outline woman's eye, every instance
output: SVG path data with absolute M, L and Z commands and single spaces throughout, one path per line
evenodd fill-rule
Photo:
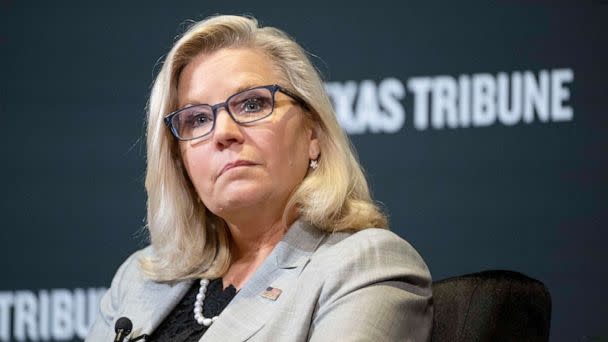
M 239 112 L 248 114 L 268 111 L 270 109 L 272 100 L 264 96 L 258 96 L 254 97 L 251 97 L 243 101 L 240 106 Z
M 260 110 L 262 105 L 261 102 L 263 101 L 259 98 L 251 98 L 244 102 L 243 107 L 243 111 L 248 112 L 256 112 Z
M 190 118 L 189 123 L 191 127 L 196 127 L 200 126 L 205 125 L 211 122 L 210 116 L 205 113 L 199 113 L 192 115 Z

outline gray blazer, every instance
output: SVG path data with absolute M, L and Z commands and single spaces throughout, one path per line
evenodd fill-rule
M 326 233 L 297 220 L 263 263 L 203 336 L 200 341 L 399 341 L 427 341 L 430 337 L 433 316 L 430 272 L 422 259 L 412 246 L 388 230 L 372 228 L 357 232 Z M 131 255 L 118 270 L 107 293 L 101 299 L 100 312 L 85 341 L 112 341 L 115 335 L 114 326 L 117 319 L 124 316 L 133 321 L 133 336 L 151 333 L 172 310 L 192 284 L 192 280 L 170 284 L 153 282 L 143 276 L 137 260 L 142 253 L 153 253 L 150 246 Z M 283 293 L 275 300 L 260 296 L 270 286 L 281 289 Z

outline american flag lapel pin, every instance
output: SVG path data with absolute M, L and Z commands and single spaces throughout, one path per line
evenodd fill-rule
M 278 288 L 272 287 L 267 287 L 263 293 L 260 295 L 264 298 L 276 301 L 282 292 L 282 290 Z

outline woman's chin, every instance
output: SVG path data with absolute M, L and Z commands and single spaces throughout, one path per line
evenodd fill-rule
M 212 204 L 208 204 L 208 208 L 217 215 L 225 218 L 225 215 L 239 214 L 244 211 L 260 209 L 264 208 L 264 204 L 270 198 L 270 191 L 262 187 L 251 184 L 250 186 L 239 186 L 238 188 L 230 187 L 224 189 L 220 195 L 216 197 L 218 199 Z

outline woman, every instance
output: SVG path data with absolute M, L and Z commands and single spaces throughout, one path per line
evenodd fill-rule
M 148 341 L 301 341 L 428 340 L 432 323 L 431 278 L 425 263 L 410 245 L 386 229 L 386 219 L 371 199 L 367 183 L 346 137 L 339 126 L 321 80 L 302 48 L 283 32 L 271 27 L 259 28 L 255 19 L 236 16 L 216 16 L 195 24 L 175 43 L 156 79 L 149 102 L 147 137 L 147 161 L 148 225 L 152 245 L 133 254 L 119 269 L 100 305 L 100 314 L 89 334 L 88 341 L 104 341 L 114 338 L 114 323 L 121 317 L 128 317 L 133 323 L 132 337 L 145 334 Z

